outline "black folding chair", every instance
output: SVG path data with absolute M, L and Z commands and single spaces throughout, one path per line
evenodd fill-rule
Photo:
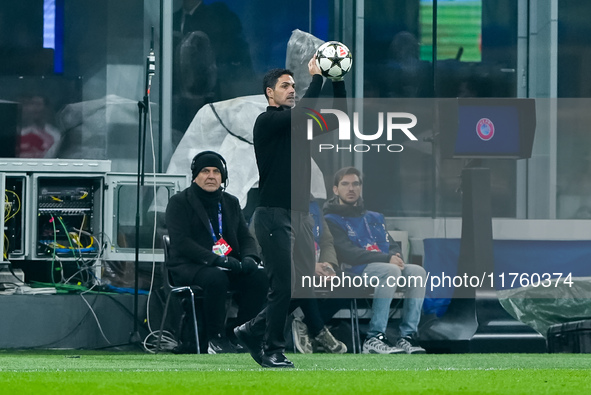
M 164 327 L 168 311 L 169 303 L 172 295 L 178 295 L 185 298 L 190 297 L 191 306 L 192 308 L 192 316 L 194 327 L 196 343 L 196 348 L 197 354 L 200 354 L 200 345 L 196 310 L 195 301 L 195 297 L 200 297 L 203 293 L 203 289 L 198 286 L 174 286 L 169 272 L 167 267 L 167 263 L 169 255 L 170 239 L 168 235 L 163 235 L 163 244 L 165 260 L 161 266 L 161 272 L 163 285 L 162 287 L 166 296 L 166 301 L 159 333 L 156 352 L 160 350 L 161 341 Z

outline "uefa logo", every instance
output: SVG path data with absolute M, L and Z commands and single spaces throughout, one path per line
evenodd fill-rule
M 485 141 L 487 141 L 493 138 L 495 130 L 493 122 L 491 121 L 487 118 L 483 118 L 478 121 L 478 122 L 476 126 L 476 131 L 479 138 Z

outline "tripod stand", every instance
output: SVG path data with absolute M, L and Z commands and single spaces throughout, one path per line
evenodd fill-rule
M 152 34 L 150 50 L 146 60 L 145 93 L 142 101 L 138 101 L 138 151 L 137 174 L 136 203 L 135 230 L 135 251 L 134 274 L 134 327 L 130 337 L 130 343 L 135 344 L 140 343 L 141 339 L 139 332 L 139 258 L 140 226 L 140 202 L 141 188 L 144 184 L 145 145 L 148 116 L 150 110 L 149 103 L 151 84 L 152 78 L 155 73 L 155 54 L 153 48 L 154 29 L 152 26 Z

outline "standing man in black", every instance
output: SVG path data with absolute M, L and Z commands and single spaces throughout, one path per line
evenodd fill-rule
M 264 310 L 252 320 L 234 330 L 237 337 L 249 350 L 253 358 L 263 367 L 293 368 L 293 363 L 284 356 L 285 345 L 284 330 L 295 282 L 304 275 L 315 275 L 315 252 L 312 228 L 313 221 L 309 213 L 309 204 L 311 177 L 311 165 L 310 142 L 307 137 L 305 128 L 299 124 L 292 128 L 292 118 L 302 116 L 306 110 L 295 104 L 295 83 L 292 71 L 284 69 L 273 69 L 266 74 L 263 81 L 264 92 L 269 104 L 266 111 L 258 117 L 254 127 L 254 144 L 259 174 L 260 203 L 254 215 L 256 236 L 261 246 L 269 282 L 268 304 Z M 312 79 L 304 98 L 319 98 L 322 87 L 323 78 L 314 56 L 307 65 Z M 334 98 L 346 98 L 344 81 L 333 81 Z M 304 294 L 294 296 L 313 297 L 312 289 L 304 290 Z

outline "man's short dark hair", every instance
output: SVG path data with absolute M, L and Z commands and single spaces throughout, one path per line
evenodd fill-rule
M 339 170 L 335 173 L 334 180 L 334 186 L 338 186 L 341 180 L 347 175 L 356 175 L 359 179 L 360 183 L 362 183 L 362 177 L 361 173 L 357 168 L 353 167 L 346 167 Z
M 276 68 L 268 71 L 265 75 L 263 79 L 263 91 L 267 100 L 268 98 L 266 91 L 267 87 L 274 89 L 276 85 L 279 78 L 283 75 L 289 75 L 293 78 L 294 74 L 291 70 L 278 68 Z

